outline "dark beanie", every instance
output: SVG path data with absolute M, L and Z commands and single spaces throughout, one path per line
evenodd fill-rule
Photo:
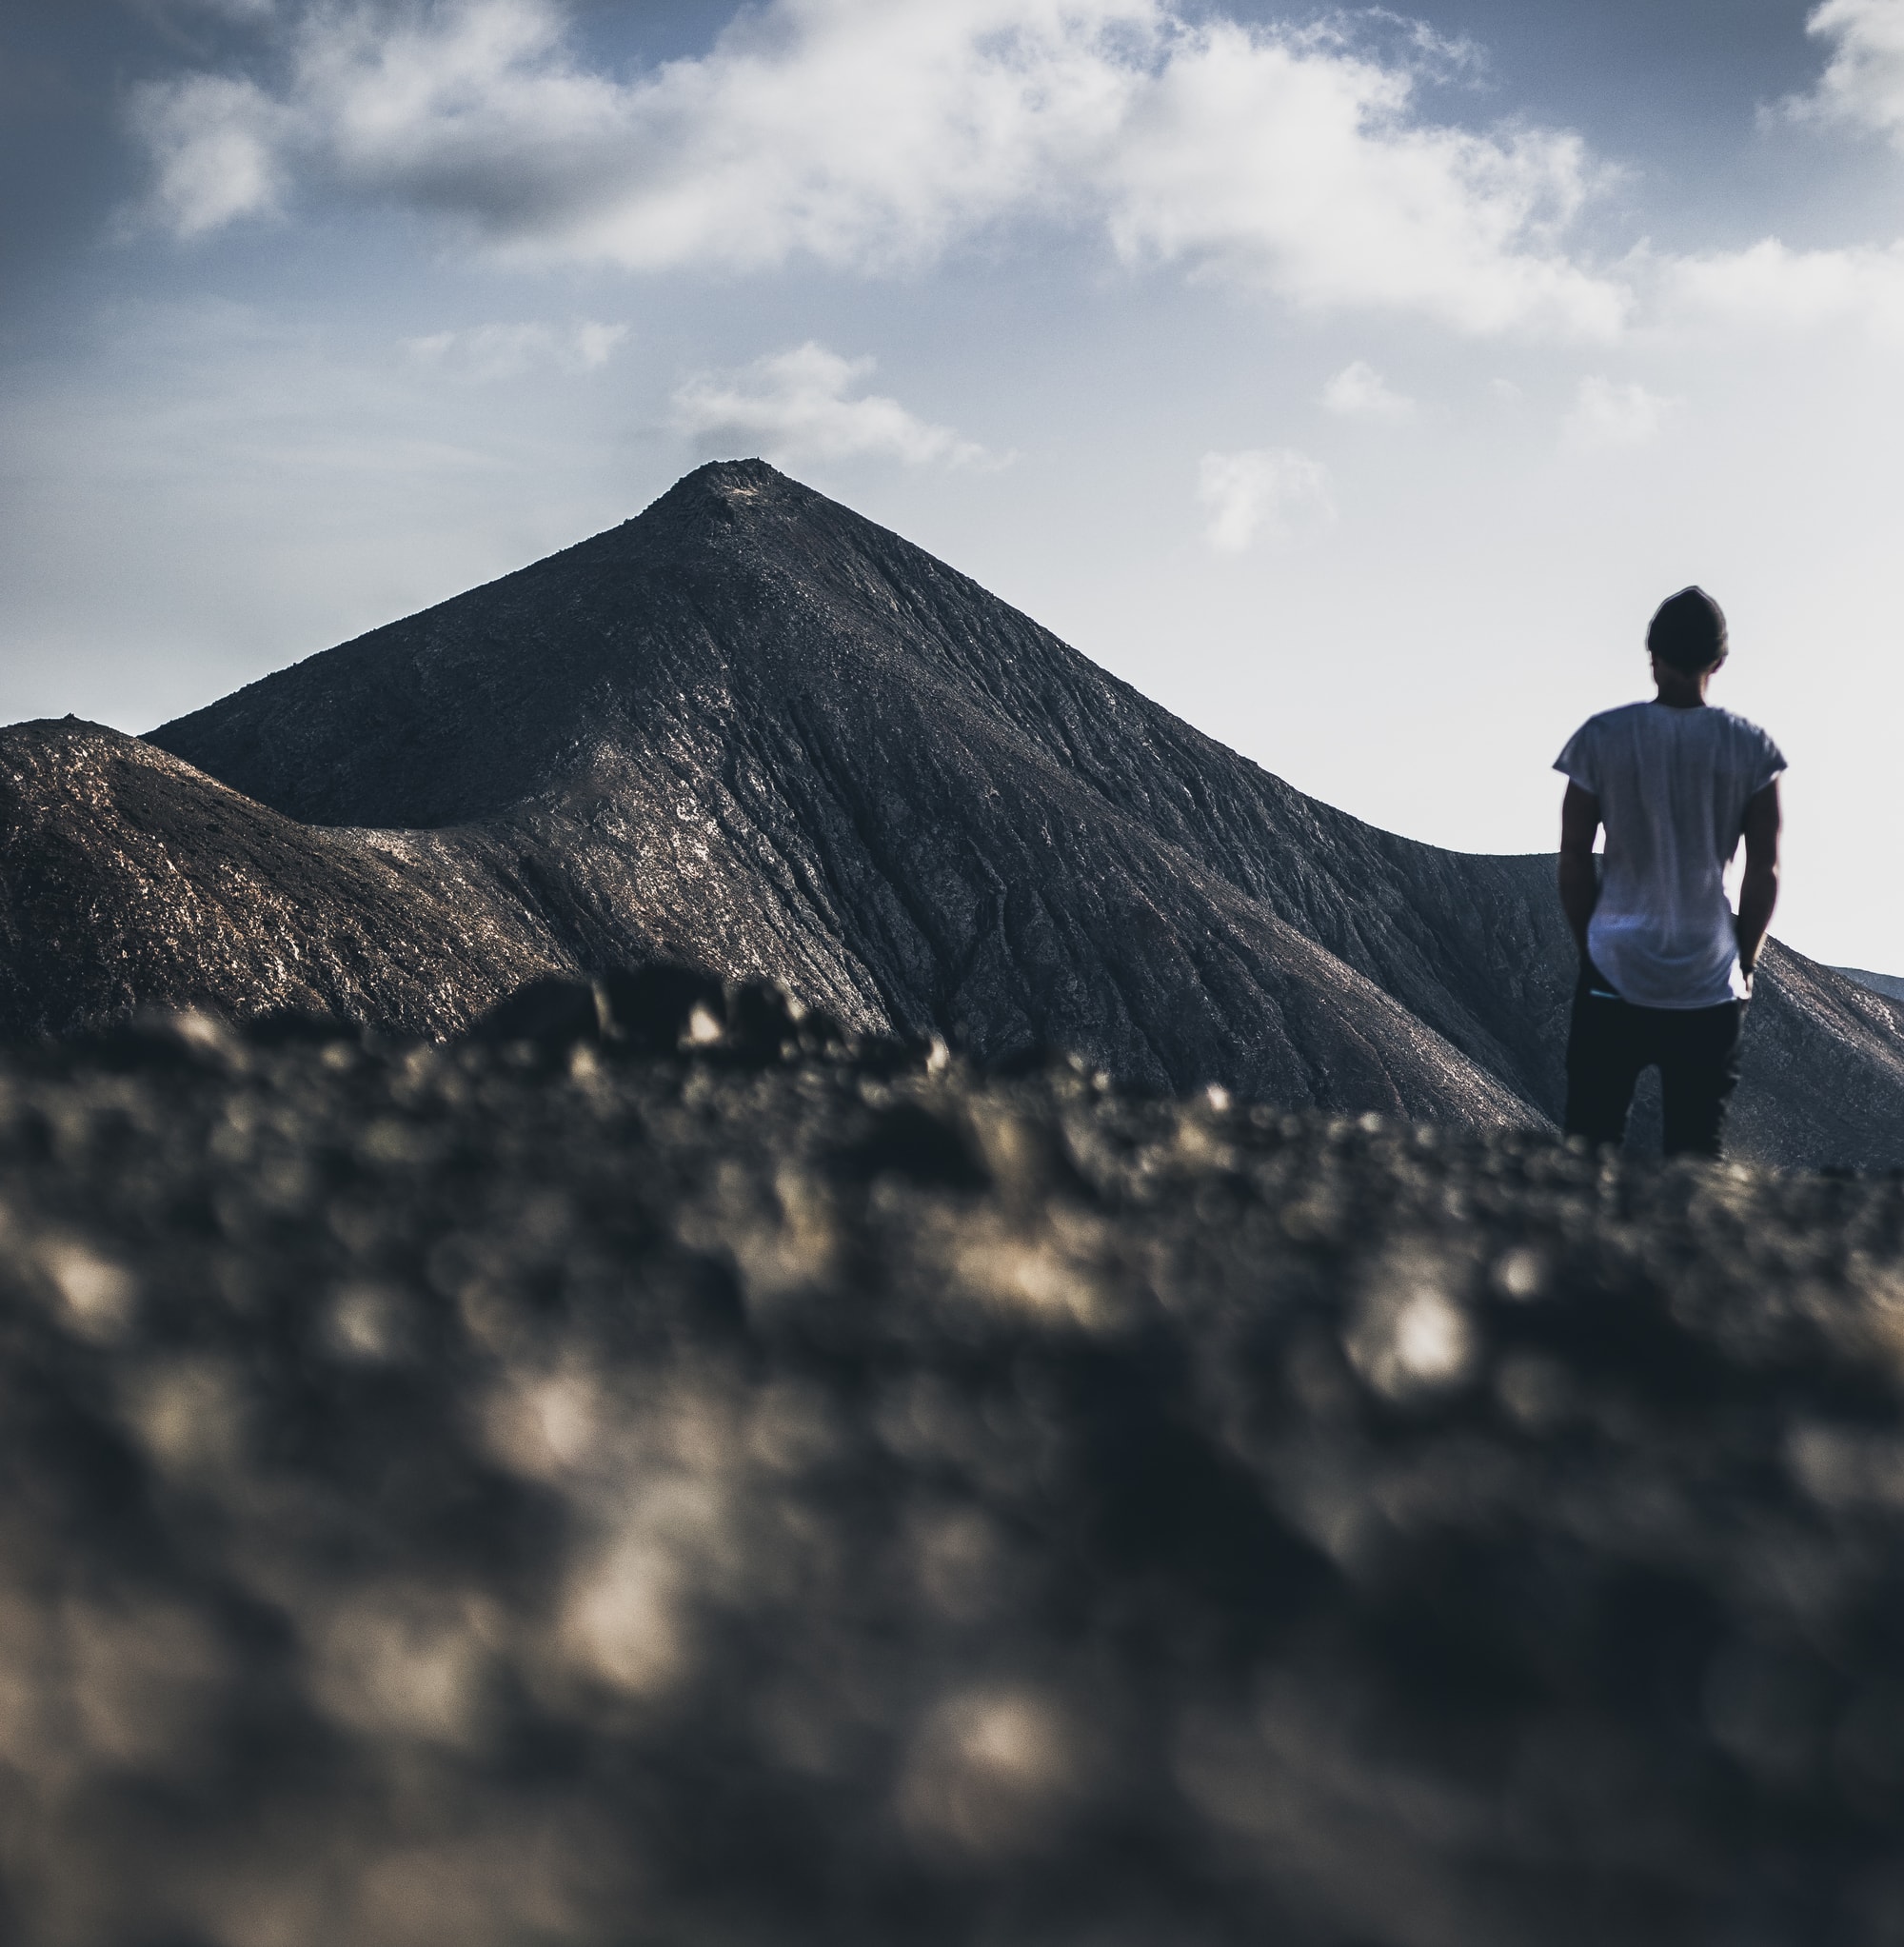
M 1694 674 L 1710 667 L 1727 652 L 1727 626 L 1722 609 L 1704 590 L 1694 585 L 1679 591 L 1663 603 L 1652 620 L 1646 640 L 1649 652 L 1680 672 Z

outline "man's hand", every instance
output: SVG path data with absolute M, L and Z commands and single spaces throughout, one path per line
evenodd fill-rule
M 1750 801 L 1744 822 L 1745 864 L 1741 882 L 1736 931 L 1739 969 L 1749 992 L 1755 973 L 1756 963 L 1777 899 L 1779 877 L 1779 842 L 1782 820 L 1778 784 L 1775 778 Z
M 1587 930 L 1599 895 L 1599 883 L 1594 860 L 1594 844 L 1602 819 L 1597 796 L 1570 781 L 1563 800 L 1558 871 L 1558 888 L 1562 907 L 1574 934 L 1583 965 L 1588 964 Z

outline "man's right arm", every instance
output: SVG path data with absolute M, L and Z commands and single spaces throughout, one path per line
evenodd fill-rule
M 1778 784 L 1775 778 L 1750 801 L 1744 822 L 1745 866 L 1741 880 L 1736 927 L 1739 970 L 1749 983 L 1755 973 L 1756 961 L 1773 914 L 1778 894 L 1781 813 Z
M 1597 796 L 1570 780 L 1563 799 L 1558 873 L 1558 888 L 1562 907 L 1572 930 L 1583 964 L 1588 963 L 1587 931 L 1600 892 L 1594 855 L 1594 845 L 1602 819 Z

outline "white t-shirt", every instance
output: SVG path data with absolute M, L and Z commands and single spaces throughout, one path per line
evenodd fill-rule
M 1737 848 L 1748 803 L 1787 766 L 1767 733 L 1741 717 L 1713 706 L 1677 708 L 1654 702 L 1630 705 L 1594 716 L 1575 734 L 1554 766 L 1597 798 L 1607 834 L 1600 890 L 1587 936 L 1593 964 L 1621 998 L 1636 1005 L 1670 1009 L 1696 1009 L 1746 996 L 1738 972 L 1735 923 L 1724 886 L 1724 871 Z

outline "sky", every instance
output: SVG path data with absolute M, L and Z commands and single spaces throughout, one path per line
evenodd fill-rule
M 1160 702 L 1301 788 L 1391 829 L 1463 850 L 1552 850 L 1561 785 L 1551 760 L 1585 715 L 1646 694 L 1645 623 L 1664 595 L 1696 581 L 1726 606 L 1734 648 L 1713 698 L 1766 725 L 1790 760 L 1781 938 L 1829 963 L 1904 972 L 1888 832 L 1904 685 L 1895 567 L 1904 509 L 1904 0 L 1446 0 L 1422 11 L 1291 10 L 1242 0 L 0 0 L 0 721 L 71 712 L 135 731 L 627 518 L 703 459 L 758 454 L 947 559 Z

